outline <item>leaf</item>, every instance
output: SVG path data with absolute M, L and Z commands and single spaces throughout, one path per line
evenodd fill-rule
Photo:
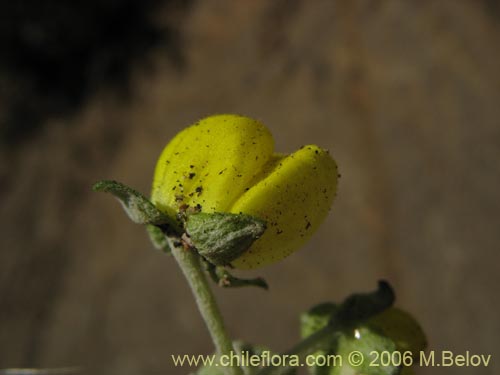
M 156 249 L 164 251 L 166 253 L 170 253 L 171 249 L 164 233 L 163 230 L 156 226 L 150 224 L 145 226 L 148 233 L 150 239 Z
M 267 290 L 269 289 L 267 282 L 261 277 L 249 279 L 244 279 L 236 277 L 231 274 L 223 267 L 215 265 L 203 259 L 205 268 L 208 273 L 213 281 L 221 287 L 228 288 L 240 287 L 253 286 L 261 288 Z
M 102 192 L 109 193 L 119 200 L 128 215 L 132 221 L 138 224 L 165 225 L 171 228 L 176 228 L 177 224 L 168 216 L 156 208 L 145 196 L 133 189 L 117 181 L 104 180 L 96 183 L 92 188 L 95 192 Z

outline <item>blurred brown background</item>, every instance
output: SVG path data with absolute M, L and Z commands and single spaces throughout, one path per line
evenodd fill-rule
M 240 113 L 262 120 L 274 133 L 278 150 L 289 152 L 308 142 L 330 149 L 342 172 L 339 193 L 330 216 L 308 246 L 282 263 L 250 273 L 265 276 L 272 287 L 269 292 L 250 289 L 216 291 L 232 336 L 283 351 L 298 339 L 298 314 L 321 301 L 340 300 L 352 292 L 373 290 L 379 278 L 389 279 L 397 291 L 398 305 L 414 313 L 428 334 L 431 349 L 494 355 L 490 368 L 422 368 L 420 374 L 497 374 L 500 370 L 499 230 L 500 86 L 500 4 L 496 1 L 375 1 L 155 1 L 137 2 L 1 2 L 0 111 L 2 146 L 0 157 L 0 368 L 82 366 L 85 374 L 185 374 L 189 369 L 173 368 L 170 353 L 210 353 L 213 349 L 188 289 L 173 260 L 152 249 L 143 229 L 131 223 L 111 197 L 89 192 L 92 182 L 112 177 L 148 193 L 154 165 L 163 145 L 180 129 L 206 115 L 224 112 Z

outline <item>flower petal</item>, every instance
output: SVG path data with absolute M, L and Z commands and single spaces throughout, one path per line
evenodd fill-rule
M 236 201 L 230 211 L 234 213 L 243 213 L 263 219 L 267 222 L 267 229 L 263 236 L 254 243 L 247 252 L 231 263 L 234 267 L 244 269 L 251 269 L 281 260 L 302 246 L 311 236 L 320 225 L 329 211 L 336 192 L 337 178 L 337 166 L 326 150 L 311 144 L 286 157 L 276 155 L 270 162 L 272 170 Z
M 183 130 L 166 146 L 158 160 L 153 181 L 152 200 L 157 207 L 172 215 L 183 203 L 192 206 L 201 205 L 204 212 L 225 212 L 238 197 L 249 187 L 251 182 L 262 169 L 272 155 L 274 144 L 272 136 L 266 127 L 257 121 L 246 117 L 226 114 L 210 116 Z

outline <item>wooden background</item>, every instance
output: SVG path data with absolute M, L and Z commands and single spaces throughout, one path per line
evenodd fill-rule
M 149 64 L 133 67 L 128 100 L 111 90 L 99 90 L 72 116 L 50 116 L 35 135 L 0 152 L 0 368 L 33 366 L 46 367 L 82 366 L 85 374 L 119 375 L 184 374 L 190 369 L 174 369 L 169 354 L 210 353 L 213 349 L 184 280 L 172 259 L 152 250 L 143 229 L 130 223 L 116 203 L 106 196 L 89 192 L 93 181 L 112 177 L 148 193 L 155 162 L 164 144 L 181 128 L 210 113 L 238 112 L 262 120 L 274 133 L 278 151 L 289 152 L 309 142 L 331 149 L 342 174 L 338 196 L 328 220 L 305 248 L 283 262 L 245 275 L 264 275 L 272 287 L 268 293 L 256 289 L 216 291 L 232 336 L 282 351 L 298 339 L 298 314 L 320 301 L 340 300 L 352 292 L 372 290 L 380 278 L 388 279 L 396 289 L 399 306 L 414 313 L 428 334 L 430 349 L 494 355 L 490 368 L 423 368 L 418 374 L 495 374 L 499 372 L 500 199 L 500 9 L 495 1 L 233 1 L 199 0 L 176 21 L 182 38 L 183 68 L 178 70 L 165 58 L 159 45 L 151 54 Z

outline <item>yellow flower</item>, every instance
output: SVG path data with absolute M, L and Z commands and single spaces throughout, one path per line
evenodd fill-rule
M 242 116 L 225 114 L 210 116 L 185 129 L 176 135 L 163 151 L 156 165 L 151 200 L 162 211 L 173 216 L 184 206 L 197 207 L 208 213 L 217 212 L 242 213 L 254 216 L 267 221 L 267 229 L 262 237 L 255 241 L 248 250 L 231 263 L 236 268 L 251 269 L 281 260 L 295 251 L 307 241 L 325 218 L 330 208 L 336 192 L 337 178 L 337 166 L 327 151 L 313 145 L 308 145 L 289 155 L 274 153 L 274 141 L 268 129 L 258 121 Z

